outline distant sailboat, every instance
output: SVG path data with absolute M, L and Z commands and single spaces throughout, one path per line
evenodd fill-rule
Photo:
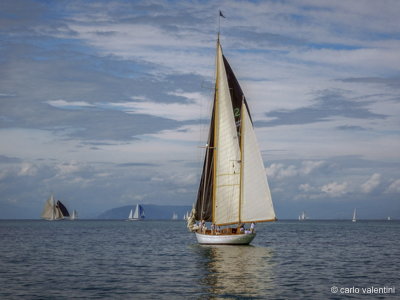
M 172 220 L 177 220 L 178 219 L 178 215 L 174 212 L 172 216 Z
M 354 209 L 353 215 L 352 222 L 356 222 L 356 209 Z
M 183 216 L 183 220 L 188 220 L 189 216 L 189 212 L 187 211 L 185 215 Z
M 196 203 L 187 221 L 189 230 L 195 233 L 197 240 L 200 244 L 249 244 L 257 234 L 252 230 L 247 232 L 240 230 L 241 224 L 248 223 L 275 221 L 276 219 L 263 161 L 254 130 L 252 121 L 246 99 L 238 82 L 227 60 L 223 54 L 218 33 L 216 61 L 216 78 L 214 94 L 214 101 L 208 138 L 202 174 Z M 195 224 L 196 220 L 202 222 L 211 222 L 216 230 L 207 230 Z M 231 226 L 235 227 L 220 228 L 220 226 Z
M 391 219 L 390 215 L 389 217 L 388 215 L 387 220 L 390 221 Z
M 78 217 L 77 211 L 75 210 L 74 209 L 70 217 L 70 220 L 76 220 Z
M 132 208 L 130 211 L 130 215 L 129 213 L 128 221 L 132 221 L 143 220 L 145 217 L 145 215 L 143 207 L 141 205 L 137 204 L 134 213 Z
M 53 193 L 48 199 L 45 204 L 45 206 L 43 211 L 41 215 L 41 218 L 52 221 L 53 220 L 61 220 L 65 218 L 63 217 L 68 217 L 70 216 L 68 211 L 66 207 L 63 205 L 61 201 L 59 201 L 55 202 L 55 197 L 54 199 Z
M 303 211 L 301 215 L 299 215 L 299 221 L 303 221 L 306 220 L 306 215 L 304 211 Z

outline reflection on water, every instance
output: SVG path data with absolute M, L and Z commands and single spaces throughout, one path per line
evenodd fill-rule
M 198 267 L 205 269 L 204 277 L 200 279 L 200 284 L 206 287 L 208 293 L 212 298 L 216 297 L 231 298 L 264 298 L 273 287 L 273 265 L 271 259 L 273 253 L 269 248 L 250 246 L 204 246 L 198 245 L 196 251 L 204 260 Z

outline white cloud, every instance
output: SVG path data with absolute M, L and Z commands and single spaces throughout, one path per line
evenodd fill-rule
M 18 171 L 18 176 L 32 176 L 36 175 L 38 170 L 36 166 L 30 163 L 23 163 L 20 168 L 19 173 Z
M 48 104 L 54 107 L 59 108 L 70 108 L 89 107 L 93 107 L 94 105 L 84 101 L 68 101 L 60 99 L 58 100 L 52 100 L 45 102 Z
M 315 190 L 310 184 L 306 183 L 307 184 L 300 184 L 298 188 L 301 191 L 306 192 L 310 192 Z
M 308 161 L 303 161 L 299 167 L 292 165 L 286 166 L 281 163 L 274 163 L 269 166 L 271 167 L 266 168 L 269 177 L 274 178 L 281 179 L 301 175 L 308 175 L 322 166 L 325 165 L 325 161 L 312 161 L 306 160 Z
M 315 170 L 316 170 L 325 164 L 325 161 L 303 161 L 301 171 L 302 173 L 307 175 L 311 173 Z
M 273 163 L 266 169 L 269 177 L 274 178 L 281 179 L 294 176 L 298 174 L 298 172 L 297 168 L 293 165 L 286 167 L 282 164 L 278 163 Z
M 119 109 L 131 114 L 143 114 L 166 118 L 179 121 L 203 119 L 205 116 L 198 113 L 205 110 L 204 108 L 211 100 L 199 92 L 194 92 L 190 93 L 186 92 L 176 91 L 169 94 L 176 96 L 186 98 L 186 103 L 165 103 L 142 99 L 140 101 L 116 103 L 108 103 L 109 106 Z
M 381 175 L 382 174 L 374 173 L 366 182 L 361 185 L 361 190 L 365 193 L 370 193 L 376 189 L 380 184 L 381 182 Z
M 346 191 L 348 184 L 347 182 L 340 183 L 334 182 L 332 182 L 321 187 L 321 191 L 327 194 L 332 197 L 338 197 L 343 195 L 347 192 Z
M 400 193 L 400 179 L 398 179 L 391 183 L 385 192 L 388 193 Z
M 80 162 L 72 160 L 73 161 L 68 162 L 64 162 L 57 165 L 56 166 L 57 172 L 58 170 L 58 175 L 61 176 L 67 175 L 79 172 L 85 168 L 84 164 L 81 163 L 83 162 Z

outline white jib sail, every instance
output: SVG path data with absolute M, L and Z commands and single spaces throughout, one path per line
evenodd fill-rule
M 241 222 L 251 222 L 275 220 L 275 213 L 263 161 L 251 120 L 245 104 L 243 104 L 241 109 L 242 117 L 242 129 L 241 133 L 242 143 L 242 188 L 241 211 Z
M 128 219 L 132 219 L 133 217 L 133 211 L 131 208 L 130 213 Z
M 217 95 L 216 120 L 216 149 L 217 153 L 215 181 L 214 210 L 214 222 L 218 224 L 238 223 L 239 219 L 240 180 L 240 154 L 239 145 L 232 105 L 225 67 L 223 62 L 222 53 L 222 49 L 218 43 L 217 56 Z

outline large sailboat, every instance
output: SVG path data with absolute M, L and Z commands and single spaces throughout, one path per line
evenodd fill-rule
M 213 107 L 208 139 L 205 149 L 205 155 L 202 174 L 196 202 L 187 221 L 189 230 L 194 232 L 200 244 L 248 244 L 255 238 L 256 234 L 254 230 L 244 230 L 242 225 L 251 223 L 275 221 L 276 217 L 262 157 L 256 138 L 251 117 L 245 96 L 227 60 L 223 54 L 218 33 L 216 60 L 216 77 Z M 206 222 L 211 222 L 211 230 L 205 227 Z M 195 222 L 200 221 L 200 226 Z
M 53 220 L 60 220 L 70 216 L 68 210 L 59 199 L 56 203 L 54 196 L 53 197 L 53 193 L 48 199 L 45 204 L 45 206 L 41 216 L 44 219 L 52 221 Z
M 143 220 L 145 217 L 145 215 L 143 207 L 141 205 L 137 204 L 134 213 L 132 208 L 130 211 L 130 215 L 129 213 L 128 221 L 132 221 Z

